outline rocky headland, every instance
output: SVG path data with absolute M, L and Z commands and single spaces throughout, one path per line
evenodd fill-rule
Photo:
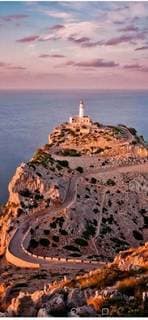
M 123 125 L 113 126 L 106 126 L 90 121 L 89 125 L 68 123 L 60 124 L 49 136 L 48 144 L 37 150 L 28 163 L 21 163 L 9 184 L 9 197 L 8 201 L 2 210 L 0 221 L 1 287 L 1 312 L 14 316 L 16 315 L 25 316 L 27 311 L 29 316 L 67 315 L 94 316 L 100 314 L 102 308 L 109 308 L 112 315 L 132 314 L 135 305 L 139 300 L 136 315 L 141 312 L 145 313 L 145 304 L 142 291 L 146 290 L 147 276 L 147 245 L 148 237 L 147 233 L 148 217 L 147 199 L 148 195 L 148 150 L 142 137 L 139 137 L 135 129 Z M 112 301 L 117 294 L 121 308 L 119 313 L 115 300 L 115 305 Z M 125 310 L 125 302 L 130 296 L 132 308 Z M 28 269 L 30 262 L 39 270 Z M 16 241 L 21 243 L 16 251 L 14 247 Z M 83 276 L 85 270 L 92 270 Z M 137 285 L 139 294 L 135 293 Z M 69 277 L 60 281 L 64 276 Z M 105 297 L 103 291 L 107 290 Z M 57 304 L 57 310 L 53 309 Z M 100 268 L 103 262 L 104 267 Z M 125 295 L 123 300 L 123 290 Z M 108 292 L 112 292 L 111 296 Z

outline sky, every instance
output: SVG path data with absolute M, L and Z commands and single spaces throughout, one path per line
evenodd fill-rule
M 23 2 L 10 2 L 0 1 L 0 89 L 114 89 L 148 89 L 148 2 L 125 2 L 109 2 L 89 1 L 77 2 L 65 1 L 33 2 L 29 1 Z

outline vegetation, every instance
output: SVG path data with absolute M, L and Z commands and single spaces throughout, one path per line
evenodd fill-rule
M 72 245 L 67 245 L 62 248 L 68 250 L 73 251 L 80 251 L 79 248 Z
M 143 240 L 143 236 L 142 233 L 138 232 L 140 231 L 134 230 L 133 231 L 133 235 L 136 240 Z
M 58 163 L 63 167 L 69 168 L 69 164 L 67 160 L 57 160 Z
M 41 237 L 40 242 L 41 245 L 46 247 L 49 246 L 49 242 L 50 243 L 48 239 L 46 238 L 42 238 Z
M 73 157 L 78 156 L 82 155 L 81 154 L 80 152 L 74 149 L 65 149 L 61 151 L 62 155 L 65 156 L 73 156 L 71 157 L 75 156 Z
M 115 186 L 116 184 L 114 180 L 110 179 L 108 179 L 106 183 L 108 186 Z
M 38 241 L 36 241 L 33 237 L 30 241 L 30 242 L 29 246 L 33 249 L 35 249 L 38 245 L 39 244 Z
M 76 240 L 75 238 L 75 243 L 81 246 L 87 246 L 88 244 L 88 243 L 85 239 L 81 238 L 77 238 Z
M 80 173 L 83 173 L 84 170 L 83 169 L 81 166 L 79 166 L 75 169 Z

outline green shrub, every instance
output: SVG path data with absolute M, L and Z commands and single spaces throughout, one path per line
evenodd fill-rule
M 83 173 L 83 171 L 84 171 L 82 167 L 78 166 L 76 169 L 79 173 Z
M 107 185 L 111 186 L 115 186 L 116 184 L 114 180 L 110 179 L 108 179 L 106 183 Z
M 97 181 L 96 178 L 92 177 L 90 182 L 93 184 L 96 184 Z
M 64 249 L 72 251 L 80 251 L 79 248 L 76 247 L 72 245 L 67 245 L 63 247 Z
M 59 236 L 55 236 L 55 235 L 52 237 L 53 241 L 58 242 L 59 242 Z
M 40 240 L 40 244 L 43 246 L 47 247 L 49 244 L 50 243 L 48 239 L 46 238 L 41 238 Z
M 75 243 L 81 246 L 87 246 L 88 244 L 88 243 L 85 239 L 81 238 L 77 238 L 76 240 L 75 238 Z
M 140 231 L 134 230 L 133 231 L 133 235 L 136 240 L 143 240 L 143 236 L 142 233 L 138 232 Z
M 37 242 L 34 238 L 30 240 L 30 244 L 29 244 L 31 248 L 35 249 L 38 245 L 38 240 Z
M 69 164 L 67 160 L 57 160 L 58 163 L 63 167 L 67 167 L 68 169 L 69 165 Z

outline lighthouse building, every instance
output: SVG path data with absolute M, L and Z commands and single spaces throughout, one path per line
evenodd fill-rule
M 79 109 L 79 114 L 75 116 L 69 118 L 69 123 L 75 126 L 82 126 L 82 125 L 86 126 L 90 126 L 92 122 L 90 118 L 89 117 L 84 115 L 84 109 L 85 109 L 83 100 L 80 100 Z

